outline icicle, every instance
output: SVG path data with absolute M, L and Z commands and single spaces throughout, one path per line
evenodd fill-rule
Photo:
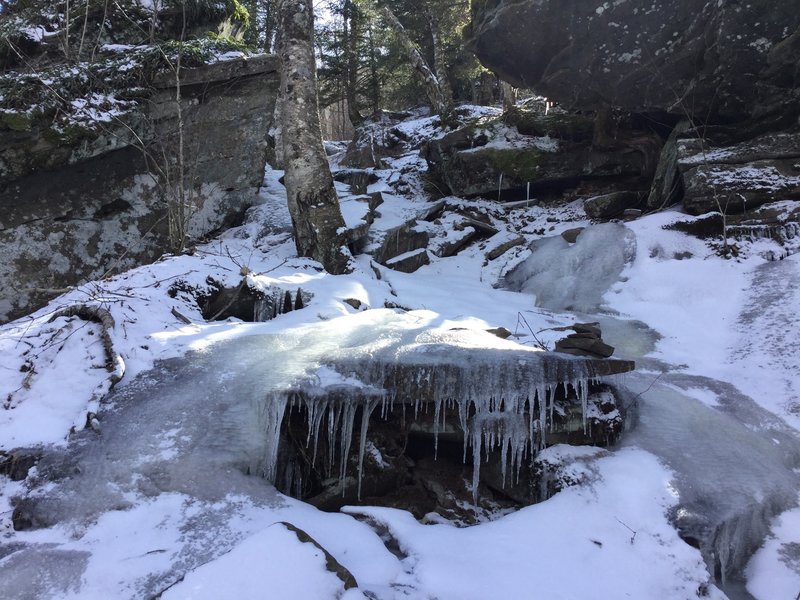
M 328 409 L 329 400 L 325 399 L 324 403 L 321 399 L 315 398 L 307 398 L 307 404 L 309 415 L 310 431 L 314 430 L 312 434 L 313 441 L 312 468 L 315 464 L 317 455 L 319 435 L 321 427 L 322 421 Z M 310 416 L 313 411 L 313 422 Z
M 352 439 L 354 421 L 356 409 L 356 403 L 349 398 L 343 400 L 341 414 L 340 449 L 340 482 L 342 489 L 342 497 L 345 493 L 346 466 Z
M 441 410 L 442 399 L 440 397 L 436 397 L 434 401 L 435 406 L 434 413 L 434 460 L 438 460 L 438 441 L 439 425 L 439 421 Z
M 274 484 L 277 472 L 277 458 L 279 443 L 280 431 L 286 408 L 288 398 L 286 393 L 274 392 L 267 394 L 264 403 L 264 412 L 263 414 L 265 422 L 266 441 L 263 464 L 264 476 L 267 480 Z
M 480 476 L 481 448 L 482 432 L 477 420 L 477 416 L 473 419 L 472 430 L 473 471 L 472 490 L 473 502 L 477 507 L 478 499 L 478 487 Z
M 499 202 L 501 198 L 502 186 L 503 178 L 503 174 L 502 171 L 499 175 L 498 188 L 498 202 Z
M 582 419 L 584 435 L 587 433 L 588 398 L 588 380 L 585 378 L 578 378 L 571 383 L 581 404 L 582 412 Z
M 546 433 L 547 407 L 547 396 L 544 384 L 539 384 L 537 387 L 537 396 L 539 404 L 539 428 L 540 436 L 539 449 L 544 449 L 546 444 Z
M 366 399 L 362 409 L 362 418 L 359 443 L 358 470 L 358 474 L 357 497 L 360 502 L 361 499 L 361 488 L 363 473 L 363 465 L 368 427 L 370 417 L 374 409 L 381 400 L 379 399 Z
M 502 487 L 505 488 L 506 477 L 507 461 L 507 455 L 509 447 L 509 435 L 506 430 L 502 436 L 501 451 L 501 467 Z

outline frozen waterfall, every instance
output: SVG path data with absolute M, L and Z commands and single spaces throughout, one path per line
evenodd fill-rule
M 328 473 L 336 463 L 343 488 L 357 417 L 360 413 L 358 464 L 361 473 L 369 418 L 379 406 L 381 416 L 395 410 L 413 410 L 413 416 L 433 405 L 435 436 L 445 425 L 444 418 L 448 410 L 457 414 L 459 429 L 464 432 L 464 458 L 470 448 L 473 456 L 473 495 L 476 500 L 482 455 L 500 448 L 504 481 L 508 462 L 512 472 L 545 445 L 547 433 L 552 426 L 555 393 L 559 386 L 577 396 L 582 408 L 585 428 L 589 382 L 598 378 L 613 363 L 618 370 L 629 370 L 633 365 L 619 361 L 597 361 L 524 349 L 481 331 L 431 329 L 419 326 L 415 316 L 384 311 L 370 311 L 370 315 L 349 318 L 355 326 L 349 333 L 349 341 L 334 349 L 323 340 L 307 338 L 296 347 L 318 347 L 320 340 L 328 352 L 309 361 L 306 373 L 289 388 L 265 393 L 257 411 L 267 440 L 263 464 L 256 470 L 275 483 L 277 471 L 279 433 L 286 408 L 305 411 L 307 422 L 306 446 L 310 449 L 312 460 L 316 462 L 320 435 L 324 432 L 328 451 L 325 459 Z M 309 337 L 328 335 L 321 328 Z

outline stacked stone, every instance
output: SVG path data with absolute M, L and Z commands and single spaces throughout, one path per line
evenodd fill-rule
M 555 351 L 580 356 L 584 356 L 592 358 L 608 358 L 614 353 L 614 347 L 603 342 L 601 338 L 601 330 L 597 322 L 593 323 L 578 323 L 559 329 L 564 330 L 572 330 L 575 332 L 570 334 L 565 338 L 558 340 L 555 345 Z

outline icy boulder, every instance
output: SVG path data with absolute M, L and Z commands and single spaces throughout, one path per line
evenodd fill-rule
M 635 256 L 636 242 L 634 234 L 622 224 L 607 223 L 587 227 L 571 246 L 561 235 L 536 241 L 530 247 L 532 255 L 512 270 L 505 278 L 505 283 L 510 289 L 535 295 L 537 306 L 552 310 L 570 310 L 589 313 L 599 310 L 603 303 L 603 296 L 618 279 L 624 267 L 633 261 Z

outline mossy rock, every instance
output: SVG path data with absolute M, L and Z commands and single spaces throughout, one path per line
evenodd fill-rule
M 539 112 L 527 110 L 520 108 L 515 108 L 504 115 L 505 122 L 510 125 L 516 126 L 519 132 L 524 135 L 539 136 L 546 136 L 571 141 L 587 141 L 592 139 L 594 128 L 594 119 L 583 115 L 554 112 L 545 115 Z
M 491 148 L 486 148 L 478 151 L 497 172 L 520 181 L 533 181 L 539 178 L 542 170 L 542 166 L 548 163 L 552 158 L 553 154 L 535 148 L 525 149 L 511 148 L 507 149 Z
M 13 131 L 30 131 L 31 129 L 33 120 L 30 114 L 13 111 L 4 111 L 0 113 L 0 124 L 3 128 L 12 130 Z

